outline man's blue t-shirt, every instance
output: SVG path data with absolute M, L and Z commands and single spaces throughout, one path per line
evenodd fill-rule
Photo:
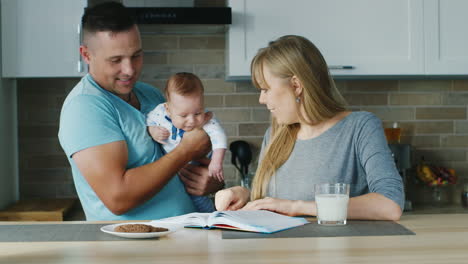
M 179 215 L 195 211 L 195 208 L 182 183 L 178 177 L 173 177 L 164 188 L 148 201 L 122 215 L 116 215 L 109 211 L 90 186 L 78 169 L 72 158 L 74 153 L 87 148 L 122 140 L 126 141 L 128 149 L 128 158 L 127 169 L 138 167 L 155 161 L 163 156 L 163 152 L 159 144 L 152 140 L 147 131 L 146 120 L 146 114 L 165 100 L 159 91 L 147 84 L 137 82 L 133 90 L 141 105 L 140 111 L 133 107 L 117 96 L 99 86 L 88 73 L 77 85 L 76 85 L 67 97 L 63 105 L 60 118 L 59 141 L 67 156 L 72 168 L 73 178 L 78 195 L 86 215 L 87 220 L 150 220 Z

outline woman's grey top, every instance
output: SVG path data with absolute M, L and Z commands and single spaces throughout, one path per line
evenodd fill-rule
M 289 158 L 276 172 L 269 184 L 266 196 L 294 200 L 314 200 L 314 183 L 351 183 L 350 193 L 351 197 L 357 196 L 372 192 L 381 194 L 394 201 L 403 209 L 404 203 L 404 192 L 403 181 L 397 170 L 385 137 L 380 119 L 368 112 L 352 112 L 318 137 L 305 140 L 297 140 Z M 263 152 L 269 139 L 271 129 L 268 129 L 263 140 L 262 148 Z

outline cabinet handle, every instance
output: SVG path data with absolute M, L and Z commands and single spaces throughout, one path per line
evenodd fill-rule
M 341 70 L 348 70 L 355 69 L 355 66 L 347 65 L 330 65 L 328 68 L 332 70 L 338 69 Z
M 80 74 L 81 73 L 83 72 L 83 65 L 81 55 L 82 54 L 78 53 L 78 57 L 77 70 Z M 78 48 L 81 45 L 82 37 L 81 23 L 77 25 L 78 43 Z
M 78 61 L 77 66 L 77 71 L 80 73 L 83 71 L 82 62 L 80 61 Z

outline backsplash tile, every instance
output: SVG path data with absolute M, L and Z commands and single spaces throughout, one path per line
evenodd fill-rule
M 242 124 L 243 123 L 239 124 L 239 136 L 258 136 L 262 137 L 269 126 L 269 123 L 257 123 L 253 124 L 251 123 Z
M 259 93 L 255 93 L 257 94 L 242 94 L 226 95 L 225 100 L 225 106 L 228 107 L 260 107 L 261 105 L 259 102 Z
M 161 35 L 154 35 L 142 34 L 141 38 L 142 42 L 142 46 L 145 51 L 145 52 L 152 51 L 160 51 L 177 50 L 179 46 L 179 37 L 175 36 Z
M 176 51 L 167 53 L 168 59 L 168 64 L 210 64 L 208 65 L 217 64 L 224 64 L 224 51 L 203 51 L 205 50 L 197 51 L 185 51 L 180 50 Z
M 222 50 L 224 51 L 225 44 L 225 40 L 224 36 L 214 36 L 208 35 L 202 36 L 204 35 L 200 36 L 184 36 L 180 37 L 180 49 L 193 49 L 208 50 L 213 49 Z
M 454 129 L 454 122 L 452 121 L 424 121 L 420 122 L 414 123 L 414 134 L 448 134 L 453 133 Z
M 453 85 L 453 91 L 468 91 L 468 80 L 454 80 Z
M 455 121 L 455 133 L 460 134 L 468 134 L 468 121 Z
M 449 147 L 458 148 L 463 147 L 468 148 L 468 135 L 448 135 L 446 136 L 442 136 L 442 146 L 445 147 Z
M 390 105 L 421 105 L 425 106 L 430 105 L 441 105 L 442 101 L 442 95 L 438 94 L 428 93 L 401 93 L 397 94 L 390 94 L 389 101 Z
M 209 94 L 210 93 L 218 93 L 225 94 L 234 93 L 235 89 L 235 83 L 229 82 L 225 82 L 224 80 L 220 79 L 204 79 L 206 80 L 202 80 L 202 81 L 204 85 L 205 93 Z
M 420 148 L 431 148 L 440 147 L 441 145 L 441 140 L 440 136 L 426 136 L 423 135 L 419 136 L 403 136 L 402 138 L 402 142 L 405 142 L 412 145 L 413 147 Z
M 463 119 L 463 120 L 467 119 L 466 106 L 462 107 L 426 107 L 416 108 L 416 119 L 427 120 L 458 120 Z
M 388 81 L 382 80 L 356 80 L 354 81 L 344 81 L 344 85 L 338 86 L 346 91 L 351 92 L 382 92 L 386 93 L 392 91 L 397 91 L 399 86 L 398 81 L 392 80 Z M 343 90 L 339 91 L 344 92 Z
M 404 81 L 400 81 L 400 91 L 411 92 L 437 92 L 450 91 L 452 87 L 453 83 L 452 81 L 444 80 L 402 80 Z
M 346 92 L 348 93 L 343 93 L 343 96 L 346 100 L 348 104 L 356 106 L 360 106 L 379 105 L 387 105 L 388 103 L 388 95 L 385 93 L 373 93 L 375 94 L 369 93 L 352 93 Z
M 396 107 L 384 106 L 372 107 L 364 106 L 360 108 L 360 109 L 364 111 L 368 111 L 373 113 L 376 115 L 384 121 L 393 121 L 391 122 L 406 120 L 415 120 L 415 109 L 414 107 L 404 106 Z
M 468 102 L 468 93 L 455 93 L 457 94 L 452 93 L 450 94 L 444 94 L 443 99 L 443 104 L 446 105 L 454 106 L 455 105 L 466 106 L 466 105 Z

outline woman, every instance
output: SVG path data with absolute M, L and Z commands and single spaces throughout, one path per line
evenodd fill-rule
M 397 171 L 384 135 L 381 122 L 376 116 L 367 112 L 351 112 L 346 110 L 345 102 L 334 85 L 329 73 L 327 65 L 319 50 L 308 40 L 299 36 L 284 36 L 270 43 L 266 48 L 260 49 L 251 64 L 252 81 L 261 91 L 259 102 L 266 105 L 272 115 L 271 127 L 267 131 L 263 142 L 259 166 L 253 181 L 252 191 L 239 186 L 219 191 L 216 195 L 215 202 L 218 210 L 235 210 L 239 209 L 254 210 L 265 209 L 292 216 L 301 215 L 316 215 L 317 210 L 314 198 L 314 183 L 335 182 L 349 183 L 351 187 L 348 211 L 348 219 L 398 220 L 401 216 L 404 200 L 404 196 L 402 180 Z

